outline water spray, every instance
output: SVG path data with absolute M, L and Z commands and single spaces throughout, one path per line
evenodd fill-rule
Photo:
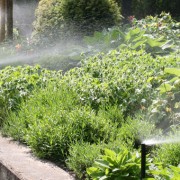
M 152 146 L 158 145 L 165 144 L 180 143 L 180 138 L 178 134 L 177 136 L 171 137 L 158 138 L 150 139 L 146 140 L 141 143 L 141 178 L 139 179 L 143 180 L 145 178 L 146 174 L 146 159 L 147 147 Z

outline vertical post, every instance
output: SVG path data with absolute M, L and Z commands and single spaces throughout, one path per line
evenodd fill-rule
M 143 180 L 145 178 L 146 164 L 146 145 L 145 144 L 141 144 L 141 180 Z
M 9 40 L 13 40 L 13 0 L 7 0 L 7 37 Z
M 6 8 L 5 3 L 6 5 L 5 1 L 6 0 L 0 0 L 0 42 L 3 42 L 5 39 L 5 17 L 6 9 L 5 6 Z

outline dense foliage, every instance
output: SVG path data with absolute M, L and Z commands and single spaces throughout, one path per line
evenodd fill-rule
M 162 58 L 160 57 L 154 58 L 149 54 L 148 54 L 143 51 L 129 51 L 128 49 L 113 50 L 106 54 L 100 53 L 96 55 L 86 59 L 82 63 L 82 68 L 73 69 L 66 73 L 65 80 L 77 93 L 80 97 L 81 101 L 85 104 L 90 104 L 92 108 L 98 110 L 99 105 L 112 104 L 117 103 L 120 107 L 126 117 L 130 112 L 131 116 L 135 111 L 140 110 L 142 106 L 146 107 L 150 104 L 153 97 L 153 91 L 152 86 L 155 86 L 155 84 L 151 84 L 147 81 L 149 77 L 155 76 L 162 73 L 164 66 L 171 67 L 176 67 L 179 61 L 179 57 L 173 56 L 166 57 Z
M 101 159 L 97 159 L 93 167 L 87 169 L 87 173 L 95 180 L 102 179 L 126 179 L 124 178 L 133 179 L 138 179 L 139 177 L 141 166 L 141 157 L 139 153 L 135 152 L 130 152 L 126 149 L 120 149 L 118 153 L 115 152 L 108 149 L 105 149 L 104 151 L 104 155 L 101 156 Z
M 72 92 L 72 90 L 65 85 L 61 84 L 58 87 L 54 84 L 44 90 L 35 92 L 32 97 L 26 103 L 22 104 L 21 110 L 17 113 L 11 113 L 7 121 L 5 123 L 9 125 L 7 126 L 4 125 L 4 130 L 10 131 L 10 135 L 19 140 L 26 142 L 40 157 L 51 158 L 56 158 L 56 160 L 62 160 L 67 156 L 68 152 L 69 146 L 77 141 L 83 141 L 92 143 L 96 143 L 102 141 L 108 141 L 114 138 L 116 131 L 117 123 L 111 123 L 111 119 L 105 117 L 100 115 L 98 117 L 96 114 L 91 108 L 78 105 L 77 95 Z
M 90 50 L 85 52 L 79 66 L 63 74 L 59 71 L 52 71 L 44 69 L 38 66 L 34 67 L 29 66 L 9 67 L 0 70 L 0 115 L 3 134 L 10 136 L 28 145 L 37 156 L 65 164 L 70 169 L 81 179 L 113 179 L 117 178 L 126 179 L 139 179 L 140 173 L 140 163 L 139 148 L 142 141 L 155 137 L 159 138 L 166 134 L 170 144 L 165 144 L 148 149 L 151 159 L 147 158 L 147 175 L 153 179 L 178 179 L 180 170 L 178 166 L 180 158 L 179 143 L 175 144 L 170 143 L 174 139 L 179 137 L 180 103 L 179 97 L 180 93 L 180 86 L 179 23 L 172 20 L 169 14 L 163 13 L 155 17 L 149 16 L 139 21 L 131 16 L 129 25 L 111 28 L 102 32 L 96 31 L 93 37 L 87 36 L 84 39 Z M 64 28 L 68 25 L 69 29 L 66 33 L 71 33 L 71 27 L 75 27 L 70 18 L 74 18 L 74 22 L 79 22 L 83 14 L 76 6 L 73 1 L 57 0 L 46 1 L 42 0 L 39 7 L 42 13 L 38 26 L 45 30 L 37 32 L 41 36 L 49 36 L 58 35 L 54 32 L 48 34 L 55 20 L 57 27 Z M 79 53 L 79 45 L 74 52 L 70 50 L 72 46 L 64 45 L 62 52 L 68 52 L 69 58 L 74 57 Z M 54 62 L 54 66 L 58 68 L 57 60 L 60 56 L 55 49 L 57 56 L 46 56 L 44 65 L 49 66 L 48 60 Z M 61 10 L 71 5 L 75 11 L 80 11 L 77 15 L 72 12 L 67 14 Z M 79 7 L 83 7 L 87 2 L 79 0 Z M 42 2 L 50 3 L 48 10 Z M 50 21 L 45 26 L 41 25 L 44 20 Z M 48 18 L 53 16 L 55 12 L 55 19 Z M 18 53 L 22 46 L 18 45 Z M 101 42 L 101 47 L 97 49 Z M 47 13 L 48 17 L 43 15 Z
M 180 14 L 178 8 L 180 5 L 180 1 L 178 0 L 172 0 L 174 1 L 168 0 L 150 0 L 152 1 L 146 0 L 132 0 L 131 6 L 132 10 L 132 15 L 134 15 L 140 18 L 144 17 L 148 15 L 153 15 L 160 14 L 162 11 L 169 12 L 175 17 L 179 18 Z
M 173 20 L 170 14 L 162 13 L 158 16 L 148 16 L 144 19 L 138 20 L 132 16 L 131 16 L 129 20 L 130 22 L 130 26 L 115 27 L 99 32 L 96 31 L 92 36 L 85 36 L 84 41 L 88 46 L 89 48 L 94 50 L 95 46 L 95 52 L 102 51 L 108 51 L 109 49 L 113 49 L 118 47 L 123 48 L 127 47 L 130 49 L 137 49 L 135 50 L 143 49 L 147 52 L 153 55 L 166 55 L 174 51 L 178 51 L 180 43 L 179 39 L 180 35 L 180 23 Z
M 55 81 L 55 79 L 57 79 L 61 77 L 61 72 L 49 71 L 45 69 L 43 69 L 39 66 L 31 67 L 32 66 L 21 67 L 23 66 L 13 67 L 8 66 L 0 71 L 0 108 L 1 106 L 0 113 L 0 124 L 9 111 L 17 111 L 21 102 L 31 95 L 32 91 L 36 88 L 43 88 L 47 85 L 48 81 Z
M 152 15 L 154 16 L 161 13 L 162 11 L 171 13 L 172 15 L 178 19 L 180 16 L 179 9 L 180 5 L 180 1 L 178 0 L 140 0 L 116 0 L 116 1 L 122 8 L 122 15 L 127 18 L 128 16 L 132 16 L 133 15 L 139 19 L 139 18 L 143 18 L 148 15 Z
M 36 11 L 36 20 L 34 24 L 34 39 L 37 40 L 40 38 L 43 42 L 50 41 L 54 41 L 60 39 L 69 39 L 74 38 L 93 33 L 96 30 L 101 30 L 104 28 L 110 27 L 119 24 L 121 20 L 120 7 L 112 0 L 92 0 L 88 1 L 80 0 L 73 0 L 75 1 L 69 0 L 41 0 L 38 7 Z

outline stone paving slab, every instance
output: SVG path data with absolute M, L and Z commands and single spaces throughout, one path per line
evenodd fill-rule
M 13 141 L 9 138 L 7 138 L 0 136 L 0 180 L 75 180 L 75 178 L 73 177 L 68 173 L 52 163 L 40 160 L 32 155 L 31 151 L 28 147 L 21 145 L 17 142 Z

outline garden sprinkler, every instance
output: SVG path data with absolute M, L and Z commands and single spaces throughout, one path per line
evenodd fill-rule
M 146 145 L 142 143 L 141 146 L 141 180 L 143 180 L 145 178 L 146 164 Z

